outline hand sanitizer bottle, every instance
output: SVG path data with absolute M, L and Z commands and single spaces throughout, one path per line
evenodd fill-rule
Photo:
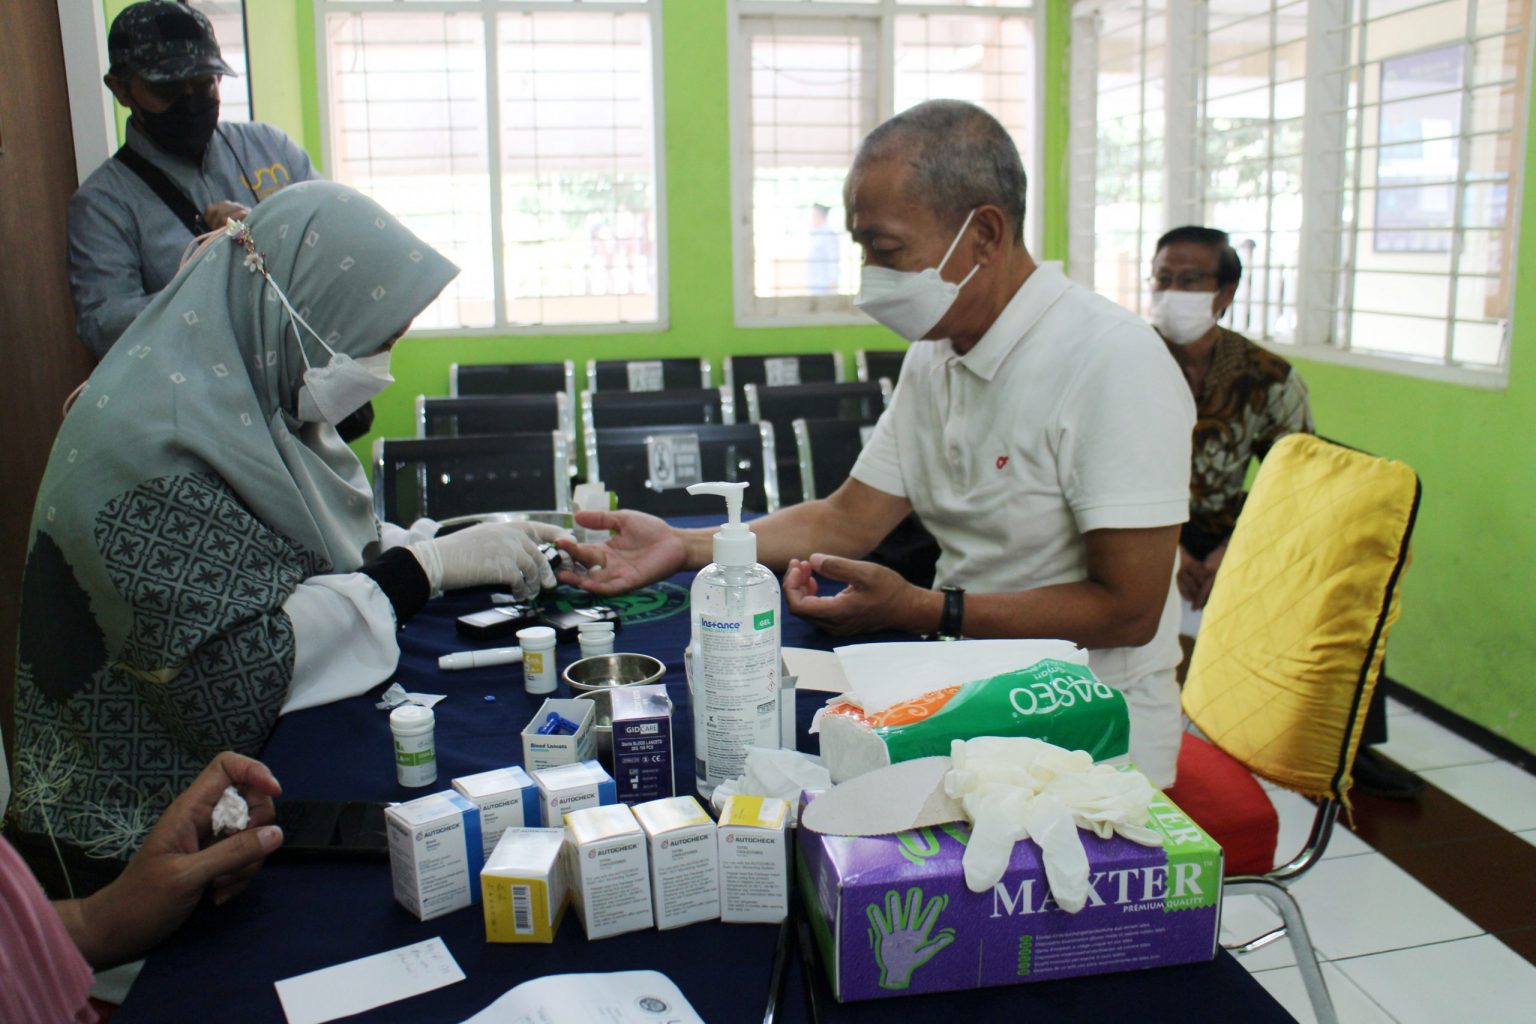
M 698 573 L 691 594 L 695 766 L 699 793 L 708 798 L 720 782 L 743 775 L 746 747 L 780 747 L 779 689 L 780 685 L 780 587 L 774 574 L 756 562 L 756 537 L 740 520 L 745 483 L 697 483 L 687 488 L 690 494 L 714 494 L 727 499 L 727 521 L 713 537 L 713 562 Z

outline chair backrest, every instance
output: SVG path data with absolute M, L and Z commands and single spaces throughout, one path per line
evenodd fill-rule
M 440 397 L 417 396 L 417 438 L 425 438 L 539 432 L 560 429 L 571 439 L 574 432 L 574 420 L 569 397 L 562 391 L 543 394 L 523 394 Z
M 1278 442 L 1266 457 L 1231 538 L 1206 608 L 1183 694 L 1184 711 L 1210 740 L 1257 775 L 1317 799 L 1345 801 L 1366 710 L 1378 678 L 1388 632 L 1399 613 L 1399 584 L 1406 565 L 1421 490 L 1415 472 L 1405 464 L 1365 454 L 1310 435 L 1291 435 Z
M 766 424 L 696 425 L 599 428 L 587 437 L 586 463 L 589 476 L 601 479 L 608 490 L 617 494 L 620 507 L 666 516 L 706 513 L 711 509 L 684 490 L 690 484 L 707 481 L 747 481 L 743 508 L 748 511 L 771 512 L 779 507 L 772 425 Z
M 840 419 L 858 423 L 872 424 L 878 419 L 889 399 L 891 386 L 887 379 L 876 382 L 841 382 L 772 387 L 747 384 L 745 388 L 749 419 L 754 422 L 771 422 L 775 428 L 781 503 L 788 505 L 803 500 L 798 467 L 799 459 L 792 424 L 795 419 Z
M 582 419 L 585 430 L 609 427 L 690 424 L 728 424 L 736 422 L 735 405 L 728 389 L 714 388 L 641 392 L 611 391 L 583 391 Z
M 587 389 L 595 391 L 649 391 L 709 388 L 711 372 L 709 360 L 701 358 L 680 357 L 651 360 L 587 360 Z
M 777 386 L 842 382 L 846 379 L 841 355 L 837 352 L 799 355 L 736 355 L 724 357 L 723 366 L 724 383 L 745 407 L 744 385 Z
M 872 430 L 872 425 L 846 420 L 796 418 L 792 424 L 796 447 L 803 500 L 812 500 L 828 496 L 846 480 Z
M 893 382 L 898 380 L 907 350 L 870 350 L 858 349 L 856 353 L 856 371 L 858 381 L 869 381 L 887 378 Z
M 453 516 L 498 511 L 569 510 L 571 454 L 562 430 L 544 432 L 463 437 L 439 437 L 420 439 L 378 439 L 374 447 L 374 489 L 376 514 L 383 520 L 406 525 L 423 516 L 441 520 Z
M 574 379 L 574 361 L 566 360 L 562 362 L 530 363 L 450 364 L 450 396 L 525 394 L 542 394 L 563 391 L 574 401 L 576 394 Z
M 889 380 L 875 382 L 816 383 L 775 387 L 750 384 L 745 387 L 749 420 L 753 422 L 765 420 L 787 427 L 795 418 L 820 419 L 839 419 L 870 423 L 875 422 L 883 411 L 888 400 L 891 388 Z

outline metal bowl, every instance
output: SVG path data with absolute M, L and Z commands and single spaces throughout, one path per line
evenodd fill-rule
M 661 681 L 666 669 L 664 663 L 651 656 L 634 653 L 615 653 L 584 658 L 569 664 L 562 675 L 574 692 L 579 695 L 621 686 L 653 684 Z
M 616 653 L 585 658 L 569 664 L 562 675 L 579 698 L 589 700 L 596 704 L 594 729 L 600 761 L 611 767 L 612 736 L 611 713 L 611 697 L 613 690 L 620 687 L 658 683 L 665 673 L 665 665 L 657 659 L 646 655 L 630 653 Z

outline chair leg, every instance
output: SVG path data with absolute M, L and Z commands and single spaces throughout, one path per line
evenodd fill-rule
M 1251 876 L 1227 880 L 1223 889 L 1227 895 L 1256 895 L 1268 902 L 1282 918 L 1284 929 L 1292 944 L 1298 967 L 1308 993 L 1318 1024 L 1337 1024 L 1337 1017 L 1299 906 L 1293 897 L 1283 885 L 1262 877 Z

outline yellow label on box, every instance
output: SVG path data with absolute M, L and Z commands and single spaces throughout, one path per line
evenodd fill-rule
M 482 876 L 482 892 L 487 942 L 514 942 L 551 943 L 564 912 L 564 904 L 551 921 L 548 880 L 540 878 L 516 878 L 501 876 Z
M 740 826 L 770 829 L 779 829 L 783 827 L 788 814 L 788 803 L 783 799 L 744 794 L 739 794 L 729 797 L 722 811 L 719 824 L 723 826 Z

